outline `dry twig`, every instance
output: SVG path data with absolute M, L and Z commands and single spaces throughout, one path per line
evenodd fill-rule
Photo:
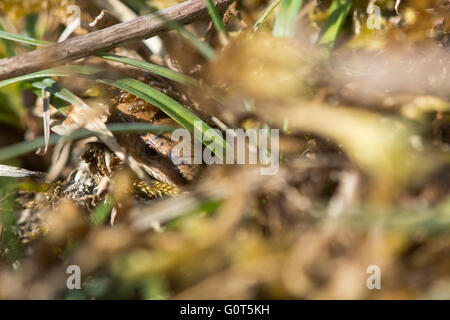
M 168 20 L 184 24 L 188 24 L 202 18 L 208 17 L 208 11 L 204 0 L 190 0 L 177 5 L 160 11 L 156 14 L 152 14 L 140 17 L 131 21 L 116 25 L 78 37 L 72 38 L 58 44 L 51 45 L 22 55 L 6 59 L 0 60 L 0 80 L 11 78 L 46 69 L 101 52 L 109 50 L 119 45 L 129 41 L 147 39 L 167 29 L 166 22 L 159 16 L 163 16 Z M 222 10 L 227 7 L 229 0 L 214 0 L 213 2 L 218 9 Z

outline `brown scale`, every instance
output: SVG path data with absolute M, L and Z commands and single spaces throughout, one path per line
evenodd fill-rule
M 109 151 L 103 143 L 88 143 L 88 148 L 81 157 L 83 161 L 87 163 L 89 171 L 96 181 L 97 185 L 104 177 L 111 177 L 114 172 L 123 167 L 123 163 L 118 157 L 111 153 Z M 139 198 L 149 199 L 166 195 L 174 196 L 179 193 L 178 188 L 161 182 L 156 180 L 150 186 L 147 182 L 137 179 L 135 179 L 133 183 L 133 187 L 136 197 Z M 105 156 L 109 153 L 108 157 Z
M 110 177 L 113 172 L 121 168 L 123 164 L 121 160 L 107 149 L 102 143 L 92 142 L 88 143 L 88 147 L 86 151 L 82 154 L 81 158 L 88 166 L 89 173 L 95 178 L 97 185 L 103 177 Z

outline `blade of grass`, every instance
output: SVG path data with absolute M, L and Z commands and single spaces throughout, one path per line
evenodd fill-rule
M 327 19 L 324 26 L 321 31 L 318 41 L 319 45 L 324 46 L 328 51 L 332 49 L 335 44 L 340 31 L 345 21 L 354 0 L 335 0 L 332 4 L 329 10 Z
M 23 142 L 8 146 L 0 149 L 0 161 L 3 161 L 23 155 L 43 147 L 44 145 L 44 138 L 40 137 L 33 140 Z M 111 132 L 151 132 L 158 133 L 171 132 L 177 128 L 166 126 L 159 126 L 142 123 L 133 123 L 125 124 L 119 123 L 121 124 L 108 124 L 107 127 Z M 53 145 L 60 141 L 66 141 L 77 140 L 97 135 L 95 133 L 86 129 L 80 129 L 67 136 L 62 136 L 54 134 L 50 136 L 49 142 L 49 146 Z
M 57 82 L 50 78 L 46 78 L 41 81 L 35 82 L 32 83 L 32 86 L 39 89 L 44 89 L 48 92 L 61 99 L 71 104 L 81 104 L 82 102 L 83 101 L 74 94 L 67 89 L 60 86 Z
M 120 79 L 121 80 L 97 79 L 98 82 L 112 86 L 128 92 L 152 104 L 156 107 L 160 109 L 183 127 L 193 133 L 198 129 L 205 138 L 208 141 L 213 141 L 213 143 L 207 144 L 203 140 L 201 142 L 223 160 L 223 153 L 227 145 L 225 141 L 220 137 L 218 137 L 211 132 L 211 127 L 202 120 L 196 115 L 184 107 L 176 101 L 163 93 L 151 87 L 140 81 L 130 78 Z M 197 123 L 201 123 L 201 129 L 196 125 Z
M 219 13 L 211 0 L 205 0 L 208 10 L 214 25 L 219 35 L 219 39 L 220 39 L 222 45 L 226 45 L 227 43 L 227 34 L 222 22 L 222 19 Z
M 273 0 L 270 5 L 266 8 L 262 14 L 258 19 L 254 25 L 253 29 L 255 32 L 259 30 L 262 25 L 264 24 L 268 17 L 279 4 L 280 4 L 281 0 Z
M 104 59 L 119 62 L 139 68 L 159 75 L 182 84 L 190 86 L 199 87 L 199 82 L 193 78 L 167 68 L 143 61 L 138 60 L 117 55 L 105 53 L 101 53 L 96 55 Z
M 93 75 L 102 71 L 104 69 L 94 67 L 84 66 L 68 65 L 70 66 L 63 66 L 41 71 L 14 78 L 9 79 L 0 81 L 0 88 L 11 84 L 16 82 L 34 79 L 39 78 L 44 78 L 56 76 L 65 76 L 65 77 L 77 75 L 87 75 L 85 76 Z
M 273 32 L 273 36 L 278 37 L 292 37 L 294 34 L 294 30 L 296 19 L 302 5 L 303 0 L 281 0 L 281 4 L 275 22 Z
M 44 147 L 44 155 L 48 148 L 49 139 L 50 135 L 50 94 L 52 94 L 59 98 L 72 104 L 80 104 L 84 102 L 68 90 L 58 85 L 54 80 L 50 78 L 46 78 L 40 82 L 36 82 L 32 84 L 33 87 L 38 88 L 42 90 L 42 97 L 44 104 L 43 120 L 45 144 Z M 60 112 L 64 114 L 64 108 L 60 108 Z
M 20 42 L 20 43 L 32 45 L 37 46 L 44 46 L 52 44 L 52 42 L 44 41 L 21 35 L 17 35 L 4 31 L 0 31 L 0 38 L 16 42 Z

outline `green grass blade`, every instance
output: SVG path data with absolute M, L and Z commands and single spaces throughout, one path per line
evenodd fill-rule
M 42 90 L 43 89 L 51 94 L 56 97 L 70 104 L 81 104 L 84 102 L 80 98 L 67 89 L 59 85 L 57 82 L 50 78 L 46 78 L 41 81 L 33 82 L 32 87 Z M 66 114 L 67 110 L 67 106 L 62 106 L 58 107 L 58 104 L 52 103 L 55 108 L 63 114 Z
M 280 4 L 281 0 L 275 0 L 271 2 L 271 3 L 264 11 L 255 23 L 253 29 L 255 32 L 258 31 L 265 22 L 270 14 L 273 12 L 276 7 Z
M 4 161 L 13 158 L 32 152 L 44 146 L 44 138 L 40 137 L 33 140 L 23 142 L 8 146 L 0 149 L 0 161 Z M 152 132 L 156 133 L 171 132 L 176 128 L 168 126 L 159 126 L 143 123 L 120 123 L 116 124 L 108 124 L 107 126 L 110 131 L 115 132 Z M 97 135 L 95 133 L 86 129 L 80 129 L 67 136 L 62 136 L 54 134 L 50 136 L 48 146 L 53 145 L 60 141 L 68 141 L 81 139 Z
M 54 95 L 61 99 L 66 101 L 72 104 L 80 104 L 82 103 L 81 99 L 67 89 L 60 86 L 57 82 L 50 78 L 47 78 L 43 80 L 38 82 L 34 82 L 33 81 L 32 86 L 39 89 L 44 89 Z
M 63 66 L 41 71 L 14 78 L 9 79 L 0 81 L 0 88 L 17 82 L 35 79 L 40 78 L 44 78 L 56 76 L 66 76 L 64 77 L 79 75 L 83 75 L 88 76 L 96 74 L 104 70 L 100 68 L 91 67 L 87 66 L 79 66 L 71 65 L 69 66 Z
M 330 7 L 328 17 L 322 30 L 319 38 L 318 43 L 324 47 L 329 50 L 333 48 L 335 44 L 340 31 L 344 23 L 352 5 L 353 0 L 335 0 Z
M 275 21 L 272 34 L 276 37 L 280 37 L 283 36 L 284 31 L 285 27 L 285 23 L 287 18 L 286 15 L 286 10 L 287 12 L 289 6 L 290 0 L 281 0 L 280 3 L 279 8 Z
M 52 44 L 52 42 L 45 41 L 36 39 L 29 37 L 26 36 L 13 34 L 5 31 L 0 31 L 0 38 L 16 42 L 19 42 L 25 44 L 37 46 L 44 46 Z
M 177 82 L 186 85 L 196 87 L 200 87 L 199 82 L 193 78 L 167 68 L 143 61 L 138 60 L 117 55 L 105 53 L 97 54 L 101 58 L 122 63 L 136 67 L 159 75 L 166 78 Z
M 273 32 L 273 36 L 278 37 L 292 37 L 294 34 L 295 22 L 302 5 L 303 0 L 281 0 L 281 4 L 275 22 Z
M 33 82 L 32 85 L 33 86 L 40 89 L 44 89 L 59 98 L 68 102 L 72 104 L 79 104 L 83 103 L 81 99 L 67 89 L 60 86 L 57 82 L 50 78 L 47 78 L 39 82 Z
M 157 90 L 137 80 L 129 78 L 117 80 L 101 79 L 97 80 L 98 82 L 112 86 L 131 93 L 136 96 L 144 100 L 145 100 L 159 108 L 183 127 L 189 126 L 190 120 L 201 120 L 175 101 Z
M 99 79 L 98 82 L 112 86 L 128 92 L 150 103 L 161 110 L 183 127 L 191 132 L 200 131 L 205 138 L 215 142 L 207 144 L 203 141 L 202 141 L 210 150 L 215 151 L 215 154 L 222 159 L 226 146 L 226 142 L 221 137 L 217 137 L 211 134 L 211 127 L 203 121 L 196 115 L 184 107 L 176 101 L 163 93 L 151 87 L 140 81 L 129 78 L 117 80 Z M 197 127 L 195 123 L 201 123 L 201 128 Z
M 214 25 L 219 35 L 219 39 L 224 46 L 227 42 L 226 35 L 226 31 L 223 25 L 221 16 L 215 7 L 212 1 L 213 0 L 205 0 L 208 10 Z

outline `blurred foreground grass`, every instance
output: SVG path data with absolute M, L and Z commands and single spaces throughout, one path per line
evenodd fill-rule
M 52 173 L 57 162 L 63 164 L 52 179 L 0 179 L 0 298 L 133 299 L 187 298 L 192 299 L 272 299 L 295 298 L 318 299 L 385 299 L 450 298 L 450 217 L 449 114 L 450 102 L 449 1 L 402 1 L 397 15 L 394 0 L 376 1 L 380 29 L 369 29 L 367 8 L 375 1 L 314 1 L 282 0 L 278 6 L 274 2 L 243 0 L 225 14 L 222 23 L 212 9 L 213 21 L 199 21 L 183 29 L 202 40 L 202 45 L 214 50 L 214 59 L 206 59 L 196 51 L 197 41 L 184 41 L 174 32 L 161 35 L 164 51 L 142 54 L 143 47 L 123 46 L 142 62 L 116 56 L 114 64 L 92 56 L 76 63 L 106 69 L 117 78 L 118 61 L 134 65 L 135 69 L 122 66 L 128 78 L 111 82 L 94 73 L 88 80 L 78 72 L 68 78 L 45 74 L 56 82 L 52 95 L 66 90 L 66 102 L 52 98 L 51 120 L 71 119 L 65 112 L 57 112 L 60 105 L 83 105 L 94 110 L 77 125 L 89 129 L 102 105 L 112 114 L 116 92 L 105 85 L 110 84 L 135 94 L 158 108 L 183 127 L 194 130 L 193 121 L 201 118 L 205 128 L 280 128 L 280 170 L 276 175 L 262 176 L 257 166 L 244 165 L 202 166 L 199 174 L 176 196 L 138 202 L 132 189 L 137 169 L 122 168 L 108 177 L 108 186 L 94 205 L 82 205 L 71 196 L 54 196 L 57 188 L 71 179 L 73 171 L 80 167 L 80 150 L 86 147 L 86 140 L 74 141 L 66 148 L 60 144 L 43 156 L 27 153 L 5 159 L 4 164 Z M 55 42 L 67 24 L 66 5 L 75 3 L 84 9 L 82 19 L 91 23 L 106 1 L 32 2 L 2 1 L 0 22 L 5 31 Z M 0 146 L 16 151 L 21 141 L 30 141 L 43 135 L 42 95 L 31 79 L 0 88 Z M 121 1 L 138 15 L 175 4 L 170 1 Z M 66 266 L 79 265 L 82 272 L 82 290 L 66 290 Z M 381 267 L 382 290 L 370 290 L 366 287 L 367 269 L 371 264 Z M 0 54 L 4 57 L 34 49 L 22 43 L 3 39 Z M 159 75 L 148 82 L 149 89 L 140 84 L 151 71 Z M 118 135 L 109 140 L 94 132 L 110 149 Z M 25 229 L 33 235 L 24 242 L 19 231 Z M 67 150 L 65 162 L 55 156 Z M 82 26 L 74 35 L 91 31 Z M 141 62 L 159 63 L 159 69 Z M 111 228 L 110 215 L 117 217 Z

